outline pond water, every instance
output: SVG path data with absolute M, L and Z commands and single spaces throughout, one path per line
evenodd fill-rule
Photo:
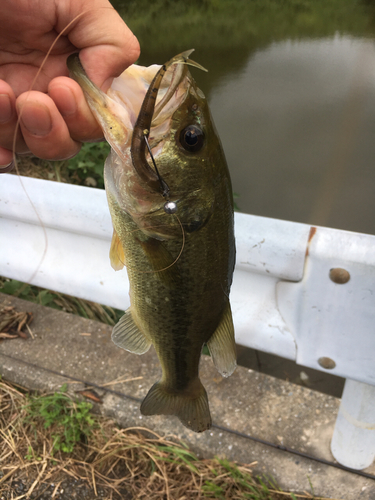
M 210 57 L 206 49 L 201 56 L 198 50 L 193 57 L 209 69 L 207 75 L 193 69 L 195 79 L 206 94 L 217 129 L 222 142 L 231 174 L 234 192 L 238 195 L 237 204 L 242 212 L 270 217 L 367 233 L 375 235 L 375 42 L 370 39 L 337 34 L 330 38 L 298 40 L 285 40 L 252 50 L 242 58 L 238 57 L 223 66 L 223 57 Z M 171 56 L 162 52 L 149 56 L 147 51 L 142 55 L 143 65 L 166 60 Z
M 173 12 L 173 21 L 159 21 L 157 8 L 142 22 L 125 18 L 140 40 L 142 51 L 140 64 L 163 63 L 175 54 L 195 46 L 194 58 L 210 71 L 206 74 L 193 69 L 193 75 L 206 95 L 227 159 L 240 212 L 366 233 L 375 234 L 375 67 L 374 18 L 370 2 L 355 2 L 351 0 L 316 2 L 292 0 L 281 3 L 263 0 L 264 9 L 257 1 L 242 3 L 230 18 L 223 10 L 231 3 L 226 0 L 202 3 L 213 6 L 209 17 L 202 7 L 199 18 L 198 2 L 192 3 L 197 20 L 184 29 L 183 21 Z M 313 370 L 303 369 L 290 362 L 262 353 L 240 348 L 239 363 L 268 373 L 302 383 L 337 396 L 341 395 L 343 380 Z
M 234 191 L 240 195 L 237 202 L 242 212 L 307 223 L 375 234 L 375 45 L 373 41 L 338 35 L 332 38 L 319 40 L 283 41 L 255 51 L 240 70 L 224 75 L 210 91 L 209 102 L 224 148 L 231 173 Z

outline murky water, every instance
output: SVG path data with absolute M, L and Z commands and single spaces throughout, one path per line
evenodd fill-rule
M 208 75 L 193 69 L 194 77 L 208 98 L 213 116 L 226 153 L 238 206 L 242 212 L 317 225 L 375 234 L 375 33 L 373 20 L 364 11 L 370 4 L 329 0 L 323 4 L 284 2 L 276 13 L 272 8 L 278 4 L 265 3 L 265 7 L 247 14 L 238 9 L 237 27 L 240 32 L 248 22 L 252 26 L 237 37 L 232 28 L 226 29 L 225 20 L 215 21 L 215 12 L 211 12 L 210 23 L 206 23 L 207 15 L 200 18 L 191 30 L 181 29 L 178 35 L 174 29 L 175 20 L 167 25 L 172 28 L 156 32 L 149 23 L 147 29 L 134 32 L 140 37 L 142 50 L 140 64 L 163 63 L 174 54 L 195 46 L 197 50 L 193 58 L 209 69 Z M 343 386 L 343 379 L 300 367 L 294 363 L 263 353 L 239 347 L 240 364 L 339 396 Z M 225 42 L 220 42 L 220 32 Z M 197 32 L 200 21 L 202 29 Z M 326 7 L 332 11 L 323 12 Z
M 210 91 L 209 99 L 211 108 L 226 154 L 232 177 L 234 191 L 239 194 L 238 204 L 243 212 L 260 215 L 375 234 L 375 43 L 371 40 L 356 39 L 346 36 L 336 36 L 330 39 L 275 43 L 252 54 L 239 71 L 224 76 Z
M 193 69 L 196 80 L 206 94 L 228 160 L 234 191 L 239 196 L 237 203 L 242 212 L 366 233 L 375 234 L 375 169 L 373 165 L 375 156 L 375 44 L 374 40 L 338 34 L 330 38 L 291 41 L 287 40 L 250 50 L 227 59 L 216 54 L 211 57 L 209 51 L 196 52 L 193 57 L 209 69 L 207 75 Z M 149 54 L 146 47 L 141 59 L 142 65 L 167 60 L 171 54 L 162 50 Z

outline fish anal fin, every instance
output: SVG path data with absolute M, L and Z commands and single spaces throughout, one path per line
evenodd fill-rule
M 124 349 L 132 353 L 140 355 L 148 351 L 151 345 L 151 340 L 146 337 L 139 329 L 135 323 L 129 307 L 125 312 L 113 329 L 111 339 L 119 347 Z
M 176 415 L 184 426 L 196 432 L 203 432 L 211 427 L 211 417 L 208 402 L 207 394 L 199 379 L 196 379 L 194 384 L 196 387 L 194 391 L 186 391 L 174 392 L 167 390 L 163 382 L 158 382 L 152 386 L 142 403 L 140 409 L 142 414 L 147 416 L 152 415 Z
M 234 371 L 237 365 L 236 358 L 236 350 L 234 332 L 234 328 L 231 310 L 229 300 L 228 301 L 220 322 L 216 330 L 207 343 L 208 348 L 212 357 L 215 366 L 221 375 L 228 378 Z
M 116 271 L 120 270 L 124 267 L 125 263 L 125 256 L 124 252 L 123 247 L 116 231 L 114 229 L 111 244 L 109 256 L 110 256 L 110 261 L 112 268 Z
M 167 286 L 170 287 L 175 286 L 178 282 L 180 276 L 177 263 L 174 263 L 175 260 L 169 252 L 164 246 L 162 242 L 153 238 L 150 238 L 144 241 L 139 241 L 142 248 L 148 259 L 153 271 L 158 274 L 159 279 Z

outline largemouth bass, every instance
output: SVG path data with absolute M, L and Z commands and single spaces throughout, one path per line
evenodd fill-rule
M 68 58 L 68 65 L 71 75 L 81 86 L 89 104 L 112 148 L 104 168 L 105 184 L 114 231 L 110 253 L 111 263 L 116 270 L 126 265 L 130 284 L 130 307 L 113 330 L 112 338 L 116 345 L 136 354 L 144 354 L 153 344 L 162 367 L 162 378 L 151 387 L 141 406 L 142 415 L 176 415 L 185 426 L 197 432 L 207 430 L 211 424 L 207 394 L 199 378 L 199 362 L 203 345 L 207 344 L 216 367 L 223 376 L 228 377 L 236 367 L 234 332 L 229 296 L 235 260 L 232 189 L 225 157 L 203 93 L 197 86 L 186 64 L 199 65 L 190 60 L 190 51 L 177 56 L 164 65 L 145 68 L 133 65 L 116 80 L 106 95 L 88 79 L 76 53 Z

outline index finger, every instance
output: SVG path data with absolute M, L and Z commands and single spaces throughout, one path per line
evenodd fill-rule
M 66 77 L 58 77 L 51 81 L 48 91 L 49 96 L 52 98 L 65 121 L 71 136 L 76 141 L 82 142 L 89 141 L 94 141 L 102 138 L 103 134 L 102 130 L 91 111 L 80 87 L 74 80 Z
M 68 37 L 72 44 L 80 50 L 80 58 L 90 79 L 103 91 L 107 91 L 114 77 L 119 76 L 125 69 L 139 58 L 140 48 L 138 40 L 115 10 L 107 0 L 82 0 L 74 2 L 74 10 L 69 13 L 69 19 L 63 11 L 58 19 L 58 31 L 63 30 L 73 18 L 75 14 L 80 16 L 67 32 Z M 60 3 L 58 9 L 62 7 Z

